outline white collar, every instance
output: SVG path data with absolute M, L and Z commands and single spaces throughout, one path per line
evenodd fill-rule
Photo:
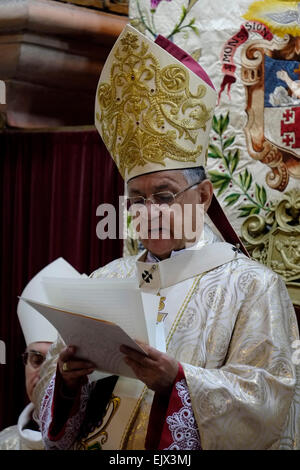
M 33 403 L 29 403 L 24 409 L 20 415 L 18 420 L 17 427 L 19 435 L 21 439 L 27 447 L 33 450 L 40 450 L 44 449 L 44 445 L 42 439 L 41 432 L 25 428 L 32 419 L 32 414 L 34 410 L 34 406 Z
M 207 245 L 213 243 L 220 241 L 221 241 L 220 237 L 214 233 L 210 227 L 205 223 L 204 228 L 204 232 L 203 236 L 199 241 L 194 244 L 184 248 L 180 250 L 174 251 L 174 250 L 171 252 L 170 257 L 171 258 L 180 254 L 186 251 L 187 250 L 198 250 Z M 157 263 L 162 261 L 149 251 L 148 250 L 145 260 L 146 263 Z
M 245 256 L 241 253 L 231 244 L 221 241 L 210 228 L 206 228 L 207 234 L 204 238 L 204 242 L 182 250 L 167 259 L 158 261 L 150 262 L 140 261 L 145 258 L 146 250 L 138 257 L 136 262 L 138 285 L 144 291 L 158 293 L 161 289 L 169 287 L 185 280 L 196 276 L 234 260 Z

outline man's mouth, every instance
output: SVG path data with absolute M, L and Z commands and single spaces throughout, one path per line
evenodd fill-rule
M 157 227 L 159 228 L 150 228 L 148 231 L 148 237 L 149 239 L 154 238 L 159 239 L 164 235 L 165 240 L 170 238 L 170 231 L 162 227 Z

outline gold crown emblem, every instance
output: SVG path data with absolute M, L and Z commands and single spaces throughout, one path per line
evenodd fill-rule
M 205 155 L 216 96 L 216 92 L 200 78 L 162 48 L 131 27 L 126 26 L 113 48 L 103 68 L 96 93 L 95 124 L 108 150 L 115 161 L 124 180 L 143 174 L 160 170 L 193 167 L 205 164 Z

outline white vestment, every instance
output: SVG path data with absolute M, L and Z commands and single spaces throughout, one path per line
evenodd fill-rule
M 182 364 L 202 449 L 300 449 L 300 379 L 299 368 L 293 359 L 292 343 L 299 338 L 296 316 L 283 280 L 267 267 L 244 257 L 238 258 L 165 288 L 159 289 L 164 311 L 167 315 L 164 323 L 167 342 L 167 353 Z M 144 388 L 139 380 L 120 378 L 113 393 L 119 402 L 102 426 L 102 432 L 94 433 L 103 449 L 144 449 L 150 411 L 154 393 Z M 58 355 L 64 345 L 60 340 L 52 349 L 49 357 L 41 372 L 42 380 L 35 388 L 36 400 L 41 410 L 40 419 L 47 448 L 82 448 L 76 441 L 76 431 L 83 416 L 89 393 L 89 385 L 82 387 L 81 406 L 79 412 L 66 425 L 64 437 L 56 442 L 49 440 L 48 432 L 51 419 L 51 409 L 55 379 L 54 371 Z M 138 257 L 129 257 L 116 260 L 93 273 L 92 277 L 107 278 L 134 278 L 137 274 Z M 204 246 L 219 241 L 210 229 L 206 228 Z M 185 425 L 176 414 L 178 432 L 174 432 L 174 442 Z M 180 260 L 180 252 L 175 258 Z
M 32 413 L 34 409 L 33 403 L 29 403 L 22 412 L 19 417 L 17 425 L 11 426 L 5 429 L 0 432 L 0 450 L 44 450 L 44 445 L 42 439 L 41 433 L 37 431 L 27 428 L 28 423 L 32 420 Z

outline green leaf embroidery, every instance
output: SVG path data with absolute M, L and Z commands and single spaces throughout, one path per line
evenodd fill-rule
M 239 162 L 239 149 L 237 149 L 232 157 L 231 162 L 230 169 L 231 173 L 235 173 L 234 172 Z
M 244 178 L 242 173 L 241 172 L 238 176 L 240 184 L 244 190 Z
M 243 172 L 245 173 L 240 173 L 239 176 L 240 183 L 245 192 L 247 192 L 249 189 L 251 185 L 252 181 L 252 177 L 251 173 L 249 173 L 247 169 Z
M 229 122 L 229 111 L 225 117 L 224 118 L 221 114 L 220 119 L 220 129 L 222 135 L 226 130 L 227 130 Z
M 219 135 L 221 135 L 220 126 L 220 120 L 218 120 L 215 116 L 214 114 L 213 118 L 212 127 L 215 132 Z
M 199 36 L 200 32 L 199 34 L 199 30 L 196 26 L 188 25 L 192 29 L 195 34 Z
M 267 197 L 266 191 L 263 185 L 261 188 L 260 199 L 261 204 L 263 207 L 266 203 L 267 199 Z
M 229 156 L 225 156 L 224 154 L 223 158 L 224 156 L 224 163 L 226 167 L 227 171 L 229 168 L 229 164 L 231 156 L 230 152 L 228 155 Z
M 224 181 L 220 187 L 218 192 L 217 195 L 218 196 L 220 196 L 227 188 L 230 182 L 230 179 L 226 180 L 224 180 Z
M 256 182 L 255 187 L 255 197 L 258 202 L 263 206 L 265 205 L 267 197 L 266 195 L 266 191 L 264 187 L 263 186 L 259 186 Z
M 191 9 L 198 0 L 190 0 L 188 4 L 188 6 L 187 10 L 190 11 Z
M 241 195 L 240 193 L 233 193 L 229 194 L 229 195 L 225 197 L 224 202 L 225 200 L 227 204 L 225 205 L 229 206 L 233 204 L 238 200 Z
M 226 180 L 230 181 L 230 178 L 228 174 L 218 172 L 218 171 L 213 170 L 208 172 L 211 177 L 211 182 L 217 186 L 215 187 L 218 187 Z
M 212 158 L 217 158 L 222 159 L 222 154 L 218 147 L 212 144 L 210 144 L 209 147 L 209 149 L 212 151 L 208 153 L 208 156 Z
M 252 205 L 248 204 L 250 205 L 245 205 L 237 209 L 242 212 L 241 213 L 239 216 L 240 217 L 244 217 L 255 214 L 258 214 L 260 211 L 259 207 L 255 206 L 256 205 Z
M 240 149 L 227 150 L 236 141 L 234 136 L 225 137 L 223 135 L 228 128 L 230 120 L 229 117 L 229 111 L 224 117 L 221 113 L 220 117 L 213 116 L 212 128 L 217 136 L 213 138 L 219 142 L 208 145 L 210 151 L 207 155 L 212 158 L 221 160 L 224 168 L 222 172 L 212 170 L 208 172 L 214 188 L 218 190 L 217 196 L 223 193 L 228 188 L 229 184 L 238 188 L 242 192 L 233 192 L 228 194 L 224 200 L 228 207 L 239 201 L 242 195 L 250 203 L 241 205 L 237 208 L 240 212 L 239 217 L 246 217 L 253 214 L 259 214 L 261 210 L 268 212 L 270 211 L 269 204 L 267 204 L 267 194 L 265 188 L 255 183 L 255 188 L 253 188 L 253 178 L 251 173 L 247 168 L 235 176 L 235 171 L 237 170 L 240 160 Z M 253 195 L 249 192 L 255 193 L 255 200 Z
M 246 170 L 245 185 L 245 190 L 248 191 L 252 183 L 252 174 L 248 172 L 247 168 Z
M 234 135 L 233 137 L 226 139 L 224 143 L 224 150 L 228 147 L 234 142 L 235 138 Z
M 213 184 L 214 188 L 220 189 L 219 190 L 217 195 L 220 196 L 227 188 L 231 180 L 229 175 L 228 175 L 224 173 L 220 173 L 217 171 L 210 171 L 209 174 L 211 176 L 211 180 Z
M 135 0 L 137 7 L 138 13 L 138 17 L 132 19 L 130 23 L 135 26 L 139 25 L 139 29 L 143 32 L 147 30 L 154 38 L 157 36 L 157 30 L 155 26 L 154 18 L 158 10 L 155 8 L 150 9 L 151 17 L 149 18 L 147 7 L 144 9 L 140 6 L 139 0 Z M 188 29 L 193 31 L 196 35 L 199 35 L 199 31 L 195 24 L 196 22 L 196 18 L 190 19 L 188 23 L 184 24 L 186 19 L 191 10 L 198 0 L 190 0 L 187 6 L 182 5 L 181 10 L 181 14 L 173 28 L 167 37 L 168 38 L 173 38 L 177 34 L 181 32 L 185 32 L 188 34 L 186 30 Z

